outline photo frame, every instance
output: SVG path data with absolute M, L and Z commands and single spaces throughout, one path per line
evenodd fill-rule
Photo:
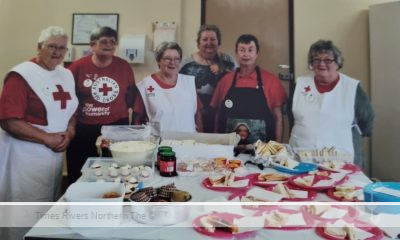
M 118 32 L 119 14 L 111 13 L 73 13 L 72 32 L 71 43 L 74 45 L 89 45 L 90 41 L 90 35 L 92 31 L 96 28 L 106 26 L 112 28 Z

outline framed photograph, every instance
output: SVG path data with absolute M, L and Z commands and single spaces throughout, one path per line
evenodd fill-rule
M 71 43 L 74 45 L 88 45 L 90 42 L 90 35 L 92 31 L 96 28 L 106 26 L 112 28 L 118 32 L 118 28 L 119 14 L 115 14 L 101 13 L 97 14 L 85 13 L 74 13 L 73 15 Z

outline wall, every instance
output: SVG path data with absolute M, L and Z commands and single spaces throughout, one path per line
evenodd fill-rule
M 72 26 L 72 13 L 119 13 L 119 31 L 120 35 L 126 33 L 145 33 L 147 38 L 146 43 L 146 47 L 145 64 L 137 64 L 133 65 L 137 82 L 144 78 L 148 74 L 157 70 L 152 50 L 152 22 L 159 21 L 175 21 L 178 25 L 177 40 L 181 45 L 185 56 L 187 56 L 197 48 L 195 41 L 195 37 L 200 23 L 200 0 L 115 0 L 111 1 L 107 0 L 71 0 L 67 1 L 59 0 L 0 0 L 0 31 L 2 34 L 0 41 L 2 48 L 0 48 L 0 84 L 1 88 L 3 79 L 8 70 L 17 64 L 33 57 L 36 53 L 36 42 L 40 31 L 44 28 L 50 25 L 58 25 L 64 28 L 70 35 Z M 75 56 L 80 58 L 80 50 L 84 47 L 80 46 L 75 46 Z

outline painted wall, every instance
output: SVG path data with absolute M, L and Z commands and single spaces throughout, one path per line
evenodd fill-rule
M 157 70 L 157 66 L 154 59 L 153 51 L 151 51 L 153 35 L 152 32 L 152 23 L 156 21 L 174 21 L 178 24 L 177 39 L 178 43 L 182 46 L 184 55 L 187 56 L 197 48 L 195 41 L 195 37 L 200 23 L 200 0 L 115 0 L 111 1 L 107 0 L 71 0 L 67 1 L 59 0 L 0 0 L 0 29 L 1 35 L 0 42 L 2 47 L 0 49 L 0 81 L 1 89 L 3 79 L 8 70 L 17 64 L 33 57 L 36 53 L 36 44 L 39 33 L 42 29 L 50 25 L 58 25 L 64 28 L 70 35 L 72 27 L 72 13 L 119 13 L 119 32 L 120 36 L 126 33 L 146 33 L 146 45 L 145 64 L 134 64 L 135 77 L 137 81 L 142 80 L 148 74 Z M 75 58 L 79 58 L 84 47 L 75 45 Z
M 295 51 L 295 75 L 298 76 L 308 73 L 307 64 L 307 56 L 308 50 L 311 44 L 320 39 L 329 39 L 333 41 L 342 52 L 345 62 L 341 71 L 361 81 L 362 87 L 369 93 L 369 55 L 368 6 L 370 5 L 388 2 L 392 2 L 397 0 L 299 0 L 294 0 L 294 31 L 295 41 L 294 45 Z

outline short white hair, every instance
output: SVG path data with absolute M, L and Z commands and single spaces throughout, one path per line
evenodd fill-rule
M 54 37 L 59 36 L 68 39 L 68 35 L 66 33 L 64 29 L 58 26 L 49 26 L 41 31 L 41 32 L 38 39 L 38 43 L 42 43 L 48 40 L 50 37 Z

